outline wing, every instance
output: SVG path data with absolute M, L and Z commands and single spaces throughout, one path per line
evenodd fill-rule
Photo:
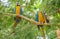
M 36 18 L 35 20 L 38 22 L 38 13 L 37 11 Z
M 49 23 L 49 20 L 48 20 L 46 15 L 44 14 L 43 14 L 46 22 Z
M 14 13 L 16 13 L 16 8 L 14 8 Z
M 23 14 L 22 7 L 20 10 L 20 14 L 22 15 Z

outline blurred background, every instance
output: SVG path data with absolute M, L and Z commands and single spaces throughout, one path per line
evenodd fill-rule
M 23 11 L 23 15 L 31 19 L 35 20 L 35 15 L 38 10 L 39 10 L 46 13 L 47 15 L 48 16 L 49 16 L 50 23 L 55 23 L 56 24 L 60 22 L 60 0 L 0 0 L 0 13 L 8 13 L 14 14 L 14 9 L 16 6 L 16 2 L 19 2 L 21 6 Z M 13 30 L 14 18 L 13 16 L 8 16 L 2 15 L 0 14 L 0 39 L 40 39 L 41 38 L 42 39 L 41 36 L 42 35 L 40 30 L 39 32 L 37 26 L 23 19 L 22 20 L 17 26 L 16 29 L 17 32 L 16 33 L 14 36 L 11 34 Z M 44 30 L 45 34 L 47 39 L 57 39 L 56 33 L 56 29 L 59 29 L 60 27 L 56 25 L 57 26 L 49 25 L 47 28 L 45 25 Z

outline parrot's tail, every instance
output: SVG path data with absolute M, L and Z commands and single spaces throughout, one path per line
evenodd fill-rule
M 38 29 L 39 31 L 41 26 L 42 28 L 43 26 L 43 25 L 37 25 Z
M 40 26 L 38 24 L 37 28 L 38 26 L 38 30 L 40 30 Z

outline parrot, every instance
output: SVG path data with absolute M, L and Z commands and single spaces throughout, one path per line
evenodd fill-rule
M 38 24 L 42 24 L 50 22 L 49 21 L 46 16 L 45 13 L 41 12 L 43 11 L 38 11 L 36 14 L 36 19 L 35 19 L 37 23 L 38 21 Z M 39 29 L 42 33 L 42 35 L 43 39 L 45 39 L 45 34 L 43 29 L 43 25 L 37 25 L 38 29 L 39 32 Z M 48 21 L 47 22 L 47 20 L 48 20 Z
M 36 17 L 35 21 L 41 24 L 48 23 L 49 21 L 46 16 L 45 13 L 39 11 L 36 13 Z M 36 25 L 38 26 L 38 30 L 40 30 L 40 27 L 44 26 L 42 25 Z
M 16 27 L 19 22 L 20 20 L 21 22 L 21 17 L 19 15 L 22 15 L 23 13 L 22 9 L 19 3 L 16 3 L 16 7 L 14 9 L 14 14 L 18 15 L 16 17 L 14 17 L 15 22 L 14 23 L 14 27 L 13 27 L 15 31 L 16 29 Z M 13 32 L 15 32 L 14 30 Z

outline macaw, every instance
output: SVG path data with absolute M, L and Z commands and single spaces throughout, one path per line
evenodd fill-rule
M 17 25 L 19 22 L 20 20 L 21 22 L 21 17 L 18 15 L 22 15 L 23 13 L 22 9 L 18 3 L 17 3 L 16 7 L 14 9 L 14 13 L 19 16 L 14 17 L 15 22 L 14 25 L 14 29 L 15 29 Z M 14 31 L 14 32 L 15 32 L 16 31 Z
M 21 5 L 17 5 L 15 9 L 14 7 L 14 13 L 18 15 L 22 15 L 23 14 L 22 9 L 20 6 Z M 20 17 L 21 16 L 16 16 L 15 19 Z M 17 23 L 20 21 L 16 20 Z
M 36 17 L 36 21 L 41 24 L 42 24 L 47 22 L 48 24 L 48 20 L 45 14 L 41 12 L 37 12 Z M 38 26 L 38 30 L 40 30 L 40 27 L 44 26 L 42 25 L 36 25 Z

